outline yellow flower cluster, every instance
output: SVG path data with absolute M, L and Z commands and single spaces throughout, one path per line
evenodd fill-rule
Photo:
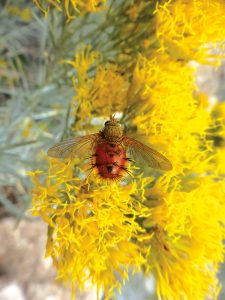
M 46 250 L 46 255 L 52 257 L 54 264 L 58 271 L 58 280 L 65 282 L 72 282 L 73 292 L 76 286 L 83 290 L 86 282 L 97 285 L 98 290 L 103 287 L 107 297 L 111 296 L 115 287 L 120 289 L 121 284 L 128 276 L 128 268 L 139 269 L 144 262 L 144 258 L 141 254 L 137 245 L 131 241 L 133 237 L 139 240 L 139 236 L 143 232 L 143 228 L 136 221 L 136 216 L 146 218 L 150 216 L 151 212 L 143 203 L 144 199 L 143 193 L 144 183 L 143 178 L 140 183 L 133 182 L 125 186 L 121 186 L 114 184 L 106 186 L 101 184 L 97 185 L 93 182 L 86 183 L 79 178 L 74 176 L 73 171 L 76 165 L 71 160 L 66 163 L 55 160 L 51 160 L 45 183 L 42 185 L 39 179 L 41 173 L 38 171 L 31 173 L 35 187 L 33 191 L 33 211 L 34 215 L 40 215 L 48 224 L 48 238 Z
M 224 197 L 225 185 L 223 177 L 219 171 L 221 167 L 215 159 L 215 154 L 213 150 L 213 139 L 208 138 L 208 133 L 215 129 L 215 122 L 206 108 L 193 93 L 196 89 L 193 81 L 194 77 L 194 70 L 170 59 L 167 55 L 161 55 L 151 60 L 141 57 L 135 69 L 128 105 L 134 105 L 135 109 L 132 113 L 132 123 L 136 125 L 140 136 L 144 132 L 154 148 L 164 152 L 172 162 L 174 167 L 172 171 L 160 177 L 150 189 L 145 189 L 146 204 L 151 211 L 151 216 L 143 221 L 143 227 L 152 235 L 151 242 L 151 250 L 146 258 L 148 262 L 144 267 L 147 273 L 152 271 L 156 278 L 158 296 L 164 299 L 204 299 L 208 296 L 216 300 L 218 293 L 218 282 L 217 278 L 218 266 L 223 260 L 224 218 L 225 208 Z M 145 254 L 144 244 L 139 247 Z
M 192 181 L 192 186 L 184 180 L 183 186 L 178 178 L 176 183 L 179 187 L 168 193 L 162 186 L 160 182 L 149 192 L 149 206 L 152 210 L 152 215 L 144 224 L 150 228 L 155 228 L 149 260 L 149 267 L 155 276 L 157 281 L 157 290 L 158 296 L 164 299 L 217 299 L 219 288 L 217 275 L 219 264 L 223 262 L 223 248 L 224 230 L 221 226 L 224 222 L 224 215 L 225 211 L 224 202 L 224 182 L 216 182 L 216 177 L 199 177 Z
M 51 255 L 58 272 L 59 279 L 72 281 L 74 287 L 77 282 L 81 289 L 89 279 L 100 288 L 103 287 L 107 295 L 111 295 L 115 287 L 120 288 L 120 282 L 114 273 L 118 272 L 123 280 L 127 277 L 127 267 L 136 270 L 141 266 L 146 273 L 153 272 L 157 280 L 157 291 L 159 296 L 168 299 L 192 299 L 196 294 L 200 300 L 210 295 L 215 299 L 218 292 L 218 282 L 216 276 L 219 264 L 223 261 L 224 217 L 225 212 L 224 195 L 225 184 L 219 177 L 213 151 L 213 139 L 207 140 L 208 130 L 213 129 L 214 120 L 197 97 L 193 97 L 194 83 L 194 70 L 178 62 L 170 60 L 168 56 L 163 55 L 151 60 L 140 57 L 135 69 L 131 83 L 123 85 L 127 112 L 127 126 L 137 128 L 135 134 L 141 137 L 145 133 L 145 142 L 149 142 L 172 161 L 174 167 L 172 171 L 158 178 L 157 173 L 151 178 L 140 176 L 134 181 L 122 185 L 116 184 L 108 185 L 103 182 L 98 183 L 93 175 L 88 184 L 74 175 L 75 165 L 84 168 L 76 161 L 66 163 L 52 160 L 45 186 L 40 184 L 34 172 L 35 186 L 33 200 L 33 211 L 44 219 L 50 225 L 47 247 L 47 255 Z M 81 61 L 80 65 L 74 64 L 78 71 L 78 81 L 82 84 L 76 86 L 78 94 L 83 83 L 87 83 L 86 77 L 89 64 L 94 62 L 93 53 L 86 56 L 82 64 L 82 53 L 77 55 L 75 62 Z M 84 122 L 87 112 L 94 114 L 93 108 L 100 114 L 101 109 L 107 113 L 112 108 L 113 98 L 104 107 L 98 106 L 98 102 L 88 102 L 90 110 L 85 109 L 85 98 L 76 98 L 77 103 L 84 103 L 80 112 Z M 98 94 L 107 96 L 112 90 L 119 92 L 117 81 L 111 81 L 111 76 L 105 76 L 105 85 L 98 84 Z M 84 89 L 90 92 L 99 75 L 97 70 L 96 75 Z M 103 70 L 111 75 L 112 69 Z M 103 69 L 97 67 L 101 74 Z M 83 124 L 79 124 L 80 130 Z M 206 176 L 207 172 L 212 173 Z
M 128 277 L 128 269 L 135 271 L 141 268 L 147 276 L 150 272 L 155 276 L 158 298 L 168 300 L 217 299 L 220 287 L 217 277 L 218 270 L 224 259 L 225 217 L 225 204 L 224 199 L 225 187 L 224 176 L 225 172 L 224 149 L 224 105 L 218 105 L 211 110 L 207 100 L 203 101 L 195 83 L 195 71 L 187 62 L 192 59 L 207 63 L 210 57 L 220 58 L 220 53 L 210 52 L 216 44 L 222 47 L 224 34 L 220 27 L 224 20 L 225 10 L 220 1 L 203 1 L 176 0 L 176 1 L 156 1 L 157 5 L 148 6 L 151 10 L 151 21 L 141 18 L 148 29 L 153 17 L 156 29 L 154 38 L 158 43 L 148 45 L 150 52 L 136 53 L 137 49 L 135 43 L 131 52 L 130 63 L 126 64 L 122 53 L 117 64 L 102 61 L 101 54 L 93 51 L 88 47 L 77 53 L 73 61 L 66 61 L 77 70 L 73 82 L 76 93 L 72 103 L 74 120 L 73 128 L 76 135 L 98 132 L 100 122 L 106 120 L 110 114 L 119 112 L 121 123 L 126 127 L 126 134 L 135 137 L 165 155 L 173 163 L 173 170 L 163 174 L 145 166 L 140 169 L 138 160 L 133 166 L 133 177 L 125 177 L 123 181 L 110 184 L 98 180 L 93 174 L 86 179 L 84 174 L 86 153 L 79 159 L 75 158 L 69 161 L 50 160 L 50 166 L 47 174 L 42 174 L 38 171 L 31 173 L 35 186 L 33 192 L 33 215 L 40 215 L 49 227 L 46 254 L 51 256 L 58 272 L 58 279 L 72 283 L 73 292 L 77 284 L 80 289 L 84 289 L 87 282 L 97 285 L 98 290 L 103 288 L 107 300 L 112 296 L 115 288 L 120 289 L 121 283 Z M 146 1 L 139 1 L 138 4 L 130 5 L 127 15 L 133 23 L 140 20 L 139 16 L 146 8 Z M 135 40 L 130 39 L 129 48 Z
M 6 7 L 8 14 L 11 15 L 19 17 L 22 21 L 27 22 L 29 22 L 32 18 L 32 16 L 31 9 L 28 7 L 22 9 L 22 8 L 16 5 L 10 5 Z
M 224 26 L 225 20 L 225 13 L 224 1 L 220 0 L 211 1 L 209 0 L 192 0 L 188 1 L 180 0 L 172 1 L 168 0 L 163 4 L 158 4 L 155 12 L 157 25 L 157 37 L 160 44 L 160 50 L 168 52 L 177 59 L 188 61 L 189 60 L 195 60 L 204 63 L 208 63 L 225 55 L 221 50 L 221 54 L 218 53 L 219 48 L 224 49 L 225 41 L 225 30 Z
M 105 8 L 105 6 L 106 0 L 33 0 L 34 4 L 46 15 L 49 11 L 49 10 L 53 8 L 61 12 L 65 12 L 68 19 L 69 20 L 74 19 L 76 15 L 80 15 L 85 13 L 88 12 L 96 12 Z
M 121 21 L 116 28 L 119 39 L 118 46 L 119 44 L 118 61 L 125 63 L 125 69 L 129 65 L 134 65 L 136 62 L 136 57 L 139 52 L 148 57 L 155 57 L 156 53 L 168 53 L 171 59 L 187 62 L 191 60 L 195 60 L 201 63 L 213 64 L 215 65 L 220 63 L 220 58 L 224 57 L 225 35 L 225 30 L 224 26 L 225 20 L 225 9 L 223 0 L 192 0 L 188 1 L 182 0 L 167 0 L 165 1 L 131 1 L 128 6 L 124 6 L 120 16 Z
M 198 162 L 195 165 L 194 157 L 198 155 L 198 160 L 206 159 L 209 150 L 213 141 L 206 141 L 205 137 L 207 128 L 211 125 L 210 116 L 206 109 L 200 105 L 199 101 L 193 97 L 193 92 L 196 88 L 194 81 L 194 70 L 178 62 L 171 60 L 169 56 L 165 55 L 161 55 L 151 60 L 141 57 L 135 69 L 132 85 L 133 91 L 131 90 L 128 101 L 132 104 L 132 107 L 136 107 L 135 111 L 132 115 L 132 123 L 136 125 L 140 134 L 145 133 L 149 140 L 154 146 L 167 152 L 168 157 L 174 160 L 174 170 L 181 172 L 185 169 L 192 171 L 199 170 L 200 166 Z M 200 153 L 199 148 L 199 143 L 203 139 L 205 148 Z M 188 145 L 188 151 L 184 151 L 184 145 Z M 139 98 L 137 102 L 137 90 L 139 90 L 138 95 Z M 202 168 L 201 172 L 206 171 Z
M 90 47 L 86 47 L 81 51 L 77 53 L 73 61 L 65 61 L 73 66 L 76 72 L 76 75 L 73 79 L 73 84 L 76 94 L 72 102 L 72 107 L 74 107 L 74 113 L 77 120 L 73 129 L 78 131 L 80 128 L 80 123 L 84 123 L 85 120 L 90 122 L 94 115 L 108 118 L 111 113 L 125 110 L 127 93 L 129 86 L 129 82 L 127 78 L 121 74 L 119 67 L 115 65 L 109 64 L 103 66 L 100 62 L 99 53 L 95 52 L 90 52 Z M 89 72 L 92 67 L 96 67 L 96 75 L 93 77 Z M 88 127 L 90 128 L 90 123 Z

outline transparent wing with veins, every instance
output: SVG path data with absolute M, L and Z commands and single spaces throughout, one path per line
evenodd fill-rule
M 83 137 L 79 137 L 70 139 L 60 142 L 56 144 L 47 151 L 48 156 L 56 158 L 69 158 L 71 159 L 77 157 L 81 157 L 86 158 L 85 156 L 89 154 L 89 156 L 91 152 L 98 137 L 98 134 L 90 134 L 92 135 L 87 135 Z
M 168 159 L 164 156 L 155 150 L 132 138 L 126 136 L 123 138 L 123 142 L 125 146 L 130 154 L 134 159 L 135 160 L 143 164 L 147 164 L 150 167 L 163 170 L 168 171 L 172 169 L 172 165 Z

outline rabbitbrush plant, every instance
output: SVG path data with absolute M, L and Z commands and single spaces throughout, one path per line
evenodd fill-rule
M 220 289 L 220 284 L 217 276 L 219 268 L 224 259 L 225 191 L 224 177 L 225 171 L 224 152 L 224 104 L 210 105 L 208 98 L 199 91 L 195 82 L 195 70 L 193 62 L 218 66 L 223 58 L 225 30 L 225 6 L 223 1 L 196 0 L 128 1 L 81 1 L 44 1 L 38 0 L 33 2 L 43 15 L 33 6 L 34 17 L 39 21 L 39 31 L 43 32 L 42 47 L 45 70 L 44 78 L 48 93 L 42 88 L 37 96 L 43 107 L 38 116 L 42 122 L 41 131 L 49 141 L 44 144 L 46 149 L 57 141 L 98 132 L 110 114 L 116 114 L 128 134 L 150 145 L 169 159 L 174 166 L 170 172 L 163 172 L 133 163 L 130 167 L 133 176 L 126 176 L 119 182 L 109 183 L 99 179 L 94 172 L 86 179 L 90 165 L 85 155 L 63 160 L 48 158 L 42 153 L 37 170 L 30 173 L 34 184 L 32 195 L 32 211 L 35 216 L 41 216 L 48 225 L 48 238 L 46 246 L 46 255 L 51 256 L 58 273 L 57 279 L 71 285 L 74 296 L 76 288 L 85 289 L 87 283 L 97 286 L 97 299 L 103 289 L 106 300 L 110 298 L 128 277 L 128 271 L 141 271 L 147 276 L 152 273 L 155 279 L 158 298 L 168 300 L 217 299 Z M 48 111 L 52 116 L 43 117 Z

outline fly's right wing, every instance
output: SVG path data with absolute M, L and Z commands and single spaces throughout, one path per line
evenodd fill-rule
M 144 165 L 147 165 L 152 168 L 159 169 L 166 171 L 172 170 L 172 168 L 173 168 L 171 163 L 167 158 L 157 151 L 132 138 L 126 136 L 122 139 L 129 152 L 132 157 L 136 160 Z
M 56 144 L 47 151 L 47 155 L 51 157 L 58 158 L 69 158 L 71 159 L 77 157 L 82 157 L 85 159 L 88 154 L 89 156 L 91 152 L 96 141 L 98 137 L 98 134 L 90 134 L 92 135 L 87 135 L 83 137 L 79 137 L 70 139 L 60 142 Z

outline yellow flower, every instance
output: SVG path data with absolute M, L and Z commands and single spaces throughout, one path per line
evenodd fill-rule
M 133 177 L 127 177 L 121 182 L 111 184 L 98 180 L 94 174 L 84 181 L 80 179 L 85 177 L 85 153 L 83 159 L 61 162 L 56 159 L 51 159 L 48 174 L 34 173 L 33 208 L 34 215 L 40 215 L 49 227 L 46 255 L 51 256 L 58 273 L 58 279 L 66 283 L 71 281 L 73 292 L 77 284 L 80 289 L 84 289 L 87 282 L 97 285 L 98 290 L 103 288 L 107 298 L 112 296 L 115 288 L 120 289 L 121 282 L 127 278 L 129 268 L 135 272 L 141 268 L 146 274 L 153 273 L 156 279 L 157 291 L 159 299 L 183 299 L 192 300 L 195 296 L 199 300 L 209 297 L 216 299 L 219 292 L 219 283 L 217 277 L 218 269 L 223 260 L 224 222 L 225 207 L 224 198 L 225 183 L 223 179 L 224 173 L 220 172 L 217 166 L 218 157 L 215 150 L 214 141 L 210 134 L 215 132 L 216 124 L 221 123 L 223 109 L 212 112 L 208 109 L 206 99 L 199 95 L 194 80 L 194 69 L 179 61 L 171 60 L 169 55 L 160 53 L 150 60 L 140 54 L 132 76 L 121 73 L 119 67 L 114 65 L 101 65 L 98 55 L 86 50 L 85 54 L 81 51 L 70 64 L 77 70 L 74 85 L 77 94 L 74 99 L 76 126 L 77 131 L 89 132 L 91 121 L 95 118 L 106 117 L 109 112 L 116 111 L 121 112 L 123 124 L 127 126 L 127 134 L 137 138 L 165 155 L 173 163 L 173 171 L 162 174 L 145 166 L 138 170 L 139 160 L 133 167 Z M 93 121 L 91 131 L 97 132 L 100 126 Z M 40 182 L 44 176 L 45 182 Z
M 98 53 L 90 50 L 90 46 L 84 46 L 75 56 L 73 61 L 62 61 L 71 65 L 72 65 L 76 72 L 76 75 L 72 79 L 76 95 L 72 101 L 72 106 L 73 114 L 76 115 L 76 127 L 74 127 L 74 130 L 77 130 L 79 126 L 79 121 L 82 125 L 85 118 L 91 120 L 92 107 L 90 101 L 88 100 L 90 97 L 91 88 L 93 84 L 93 79 L 89 75 L 90 69 L 95 67 L 97 63 L 98 59 Z
M 88 12 L 96 12 L 100 10 L 103 10 L 105 7 L 106 0 L 33 0 L 34 4 L 46 15 L 47 15 L 50 9 L 54 8 L 59 11 L 61 12 L 65 12 L 68 19 L 69 20 L 74 19 L 76 15 L 79 15 Z
M 163 4 L 159 4 L 155 11 L 157 22 L 157 36 L 163 52 L 168 52 L 172 57 L 186 61 L 191 60 L 195 60 L 204 63 L 214 62 L 215 63 L 219 63 L 218 58 L 223 57 L 222 50 L 219 54 L 218 48 L 224 49 L 225 39 L 225 30 L 224 26 L 225 20 L 225 9 L 224 2 L 220 0 L 211 1 L 209 0 L 192 0 L 188 1 L 184 0 L 171 1 L 169 0 Z
M 23 129 L 22 134 L 23 138 L 24 136 L 25 138 L 30 136 L 31 134 L 31 130 L 33 126 L 33 124 L 31 118 L 27 117 L 26 118 L 25 117 L 21 126 Z
M 219 173 L 215 153 L 213 149 L 213 139 L 209 137 L 209 133 L 215 129 L 215 123 L 220 120 L 218 114 L 213 121 L 210 112 L 197 95 L 194 80 L 194 70 L 178 61 L 171 60 L 169 56 L 164 54 L 149 60 L 140 56 L 134 72 L 133 80 L 129 92 L 128 106 L 132 107 L 128 118 L 137 128 L 136 136 L 142 136 L 143 131 L 147 137 L 143 141 L 148 140 L 154 148 L 164 152 L 173 164 L 174 170 L 156 179 L 153 188 L 145 188 L 146 204 L 152 213 L 149 218 L 143 220 L 142 227 L 147 229 L 149 241 L 140 245 L 141 250 L 148 262 L 143 267 L 146 273 L 153 272 L 156 279 L 157 291 L 159 299 L 204 299 L 208 297 L 216 300 L 219 292 L 219 283 L 217 277 L 218 269 L 223 260 L 224 218 L 225 209 L 224 198 L 225 185 L 224 180 L 224 173 Z M 150 244 L 152 251 L 147 251 Z
M 139 160 L 132 165 L 133 177 L 125 177 L 123 181 L 110 184 L 104 181 L 99 181 L 94 173 L 86 179 L 85 170 L 90 165 L 85 163 L 86 153 L 81 157 L 62 162 L 55 159 L 49 160 L 50 164 L 47 175 L 36 171 L 31 175 L 34 181 L 33 200 L 33 214 L 41 216 L 49 226 L 46 255 L 51 256 L 58 273 L 58 279 L 66 283 L 71 282 L 73 291 L 78 287 L 83 290 L 87 282 L 97 286 L 98 292 L 102 287 L 107 299 L 113 296 L 115 287 L 120 290 L 121 282 L 128 278 L 128 269 L 134 271 L 142 269 L 146 275 L 151 273 L 155 276 L 158 295 L 159 299 L 175 299 L 190 300 L 217 299 L 220 287 L 217 277 L 218 270 L 224 259 L 223 241 L 225 237 L 224 169 L 218 165 L 224 166 L 223 155 L 224 145 L 217 145 L 218 137 L 224 142 L 223 106 L 209 110 L 206 98 L 199 93 L 194 79 L 195 71 L 187 62 L 193 59 L 202 62 L 209 62 L 214 55 L 211 51 L 217 43 L 223 48 L 224 29 L 218 30 L 224 21 L 224 8 L 221 1 L 190 1 L 179 0 L 158 2 L 156 8 L 153 2 L 132 4 L 125 7 L 125 27 L 121 26 L 119 49 L 117 64 L 104 63 L 100 53 L 92 52 L 90 47 L 85 47 L 76 54 L 73 61 L 67 61 L 75 70 L 73 81 L 75 92 L 72 107 L 74 121 L 73 128 L 76 135 L 99 131 L 99 123 L 113 113 L 118 112 L 121 117 L 121 122 L 126 128 L 126 134 L 134 137 L 165 155 L 173 163 L 173 169 L 166 173 L 151 169 L 147 165 L 141 166 Z M 59 8 L 67 10 L 67 17 L 71 17 L 67 8 L 58 0 Z M 136 54 L 144 48 L 143 54 Z M 134 31 L 134 38 L 129 35 Z
M 58 280 L 65 282 L 72 282 L 73 293 L 76 286 L 83 290 L 86 282 L 90 282 L 97 285 L 98 290 L 103 287 L 107 300 L 113 293 L 115 288 L 120 289 L 121 284 L 128 276 L 128 269 L 138 270 L 145 260 L 141 254 L 138 245 L 132 242 L 132 237 L 136 237 L 137 241 L 139 235 L 143 230 L 136 220 L 136 216 L 149 217 L 150 213 L 149 209 L 143 204 L 144 198 L 141 194 L 141 189 L 144 187 L 134 182 L 126 186 L 118 186 L 117 184 L 107 185 L 97 185 L 94 181 L 87 183 L 83 182 L 80 178 L 73 176 L 74 162 L 61 163 L 56 160 L 51 160 L 50 167 L 46 179 L 45 184 L 41 184 L 39 180 L 40 172 L 31 173 L 35 186 L 33 192 L 33 215 L 40 215 L 49 226 L 46 250 L 46 255 L 51 256 L 58 271 Z
M 7 11 L 9 15 L 12 15 L 18 17 L 23 21 L 25 22 L 29 22 L 32 18 L 32 16 L 31 9 L 29 7 L 23 8 L 20 7 L 16 5 L 8 5 L 6 8 Z
M 211 299 L 217 299 L 220 286 L 217 277 L 218 267 L 223 261 L 223 247 L 224 231 L 221 226 L 224 222 L 225 205 L 224 204 L 224 182 L 220 181 L 216 181 L 213 177 L 204 177 L 193 179 L 193 185 L 188 187 L 186 183 L 179 183 L 179 187 L 169 192 L 164 188 L 168 180 L 165 175 L 164 178 L 158 181 L 154 187 L 148 191 L 147 201 L 146 202 L 151 210 L 151 216 L 144 221 L 144 226 L 149 228 L 153 235 L 151 242 L 151 250 L 148 257 L 148 265 L 151 272 L 155 275 L 159 299 L 205 299 L 208 297 Z
M 76 122 L 74 128 L 73 126 L 74 131 L 80 130 L 81 123 L 84 129 L 91 129 L 90 124 L 84 124 L 84 120 L 90 119 L 89 123 L 95 114 L 96 117 L 103 117 L 108 118 L 110 114 L 123 111 L 127 102 L 127 91 L 129 87 L 129 81 L 121 72 L 118 66 L 110 64 L 102 66 L 99 61 L 99 54 L 95 52 L 90 51 L 90 47 L 86 46 L 81 51 L 77 53 L 73 61 L 64 61 L 74 67 L 76 74 L 73 79 L 73 83 L 76 94 L 72 102 L 73 112 L 76 116 Z M 90 70 L 95 67 L 96 71 L 94 75 Z
M 164 152 L 169 159 L 173 162 L 174 168 L 177 172 L 183 172 L 183 169 L 193 171 L 204 172 L 207 165 L 207 157 L 208 153 L 211 149 L 212 141 L 206 139 L 206 131 L 211 124 L 210 115 L 205 108 L 201 106 L 197 99 L 193 98 L 193 91 L 197 90 L 194 81 L 194 70 L 179 62 L 174 61 L 167 55 L 159 55 L 150 61 L 140 55 L 136 66 L 128 97 L 128 105 L 134 108 L 129 115 L 132 122 L 137 128 L 137 135 L 143 136 L 143 132 L 147 136 L 147 140 L 157 149 Z M 204 140 L 204 148 L 200 151 L 200 140 Z M 205 164 L 199 165 L 198 160 L 205 161 Z M 192 159 L 197 156 L 199 160 Z
M 117 33 L 114 37 L 115 41 L 114 51 L 117 51 L 117 58 L 115 61 L 123 65 L 125 70 L 128 71 L 135 65 L 137 56 L 140 53 L 149 58 L 153 58 L 159 53 L 168 53 L 171 59 L 187 62 L 193 60 L 203 63 L 218 65 L 222 56 L 224 58 L 225 32 L 224 26 L 225 20 L 225 8 L 223 0 L 218 0 L 214 1 L 208 0 L 177 0 L 175 1 L 167 0 L 165 1 L 130 1 L 127 6 L 122 6 L 119 15 L 120 22 L 114 26 Z

